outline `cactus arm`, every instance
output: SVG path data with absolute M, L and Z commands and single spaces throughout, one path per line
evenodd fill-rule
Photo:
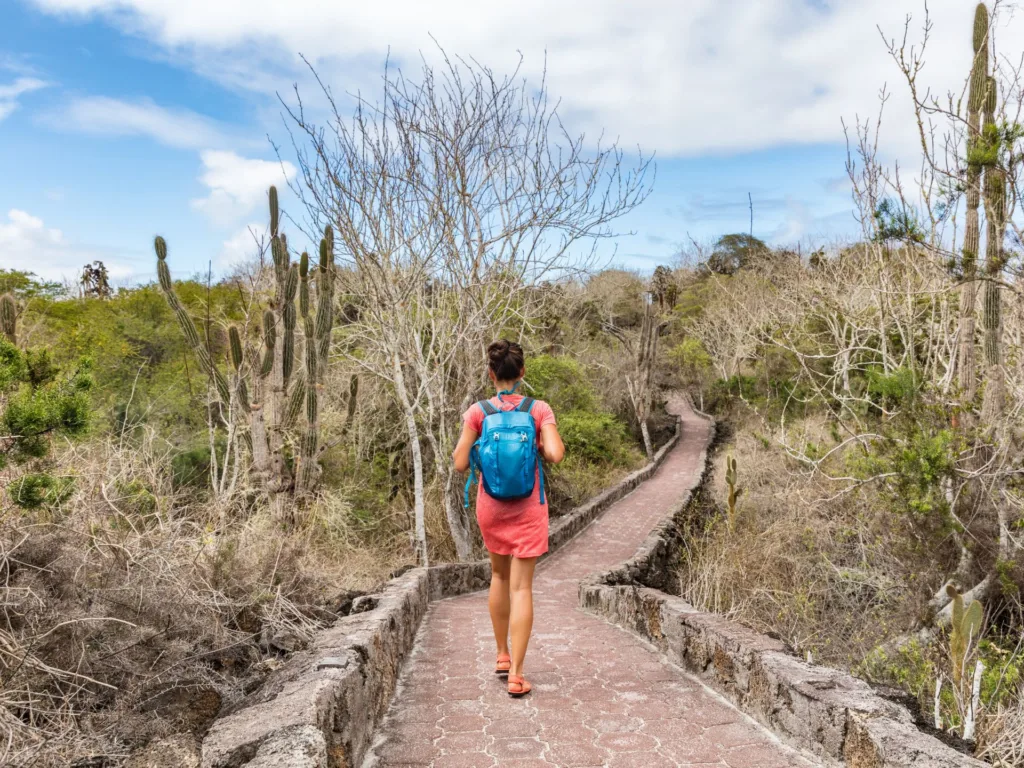
M 188 344 L 194 351 L 201 368 L 212 380 L 222 402 L 226 404 L 231 401 L 231 392 L 227 379 L 214 363 L 209 348 L 202 342 L 192 319 L 174 291 L 173 282 L 166 262 L 167 248 L 165 240 L 158 236 L 153 243 L 158 260 L 157 265 L 158 281 L 168 303 L 174 313 Z
M 0 297 L 0 330 L 9 343 L 17 345 L 17 325 L 18 313 L 17 304 L 12 294 L 8 293 Z
M 353 374 L 350 379 L 349 392 L 347 403 L 347 409 L 346 418 L 342 430 L 342 435 L 347 434 L 353 421 L 356 412 L 359 383 L 359 379 L 357 375 Z

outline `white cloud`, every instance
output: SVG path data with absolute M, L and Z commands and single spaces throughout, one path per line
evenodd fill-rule
M 8 84 L 0 84 L 0 123 L 19 107 L 19 96 L 47 87 L 48 83 L 37 77 L 20 77 Z
M 416 66 L 420 50 L 434 56 L 431 34 L 455 54 L 473 56 L 504 73 L 514 66 L 520 50 L 525 57 L 523 74 L 536 81 L 546 61 L 551 89 L 575 127 L 598 131 L 666 153 L 733 152 L 783 144 L 841 141 L 840 117 L 875 113 L 878 89 L 887 81 L 902 99 L 899 74 L 883 49 L 876 25 L 890 35 L 900 35 L 906 13 L 915 13 L 914 31 L 919 33 L 924 0 L 775 0 L 688 0 L 684 3 L 661 0 L 538 0 L 480 5 L 476 0 L 394 0 L 388 3 L 326 3 L 321 0 L 59 0 L 33 0 L 40 7 L 54 13 L 101 14 L 132 33 L 153 41 L 171 56 L 186 60 L 203 73 L 240 87 L 286 91 L 291 79 L 306 82 L 295 52 L 302 52 L 320 68 L 338 93 L 374 83 L 386 54 L 402 65 Z M 928 65 L 918 87 L 935 86 L 940 94 L 961 84 L 970 62 L 969 28 L 974 4 L 955 0 L 931 0 L 933 28 Z M 893 144 L 913 150 L 914 138 L 905 100 L 893 100 L 886 129 Z M 998 31 L 1004 43 L 1024 39 L 1024 13 Z
M 171 147 L 193 149 L 226 143 L 223 133 L 215 122 L 192 111 L 162 107 L 147 99 L 128 101 L 105 97 L 86 97 L 76 99 L 47 118 L 48 122 L 62 129 L 107 136 L 146 136 Z
M 0 219 L 0 250 L 6 268 L 33 272 L 46 279 L 76 279 L 83 266 L 96 260 L 104 260 L 112 280 L 130 276 L 132 269 L 108 259 L 94 249 L 68 241 L 59 229 L 47 227 L 41 219 L 19 209 L 10 209 L 5 220 Z
M 219 269 L 224 270 L 243 264 L 253 259 L 258 252 L 258 242 L 260 238 L 265 236 L 267 228 L 265 224 L 251 223 L 241 229 L 223 243 L 216 263 Z
M 200 153 L 204 170 L 199 180 L 210 190 L 206 197 L 192 200 L 191 205 L 218 225 L 227 226 L 248 215 L 265 200 L 269 186 L 282 184 L 294 176 L 296 169 L 291 163 L 246 158 L 229 151 L 208 150 Z

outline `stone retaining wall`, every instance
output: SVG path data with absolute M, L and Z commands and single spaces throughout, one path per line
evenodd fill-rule
M 354 768 L 360 765 L 371 743 L 373 731 L 388 709 L 401 667 L 412 647 L 429 602 L 487 588 L 490 580 L 489 561 L 415 568 L 389 582 L 379 594 L 359 598 L 373 606 L 370 610 L 345 617 L 318 635 L 310 648 L 296 653 L 256 691 L 215 721 L 202 744 L 202 768 Z M 651 476 L 680 438 L 678 425 L 674 437 L 656 453 L 654 461 L 551 524 L 549 552 L 565 544 L 609 507 Z
M 600 615 L 654 643 L 661 651 L 781 737 L 785 742 L 832 763 L 844 763 L 851 768 L 983 768 L 987 765 L 956 751 L 918 730 L 906 708 L 878 696 L 867 683 L 837 670 L 809 664 L 789 654 L 783 644 L 716 615 L 699 612 L 682 599 L 663 592 L 674 582 L 680 548 L 680 519 L 700 483 L 699 479 L 685 494 L 670 516 L 649 536 L 632 559 L 611 570 L 580 583 L 580 603 L 584 609 Z M 706 450 L 702 461 L 707 468 Z

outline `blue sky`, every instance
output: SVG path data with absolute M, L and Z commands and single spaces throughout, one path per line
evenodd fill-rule
M 510 68 L 522 52 L 524 73 L 535 80 L 546 62 L 550 87 L 569 125 L 594 136 L 599 130 L 658 155 L 655 192 L 643 207 L 623 221 L 614 260 L 644 270 L 670 261 L 682 243 L 749 229 L 748 191 L 754 199 L 754 234 L 779 245 L 847 237 L 856 233 L 844 168 L 846 156 L 840 119 L 875 113 L 879 86 L 899 87 L 875 25 L 899 34 L 905 13 L 922 14 L 919 2 L 800 0 L 695 0 L 685 3 L 564 0 L 557 8 L 532 0 L 484 13 L 469 0 L 367 4 L 291 0 L 5 0 L 0 45 L 0 245 L 0 265 L 73 278 L 83 263 L 101 258 L 121 283 L 152 278 L 151 240 L 157 232 L 167 238 L 176 275 L 204 270 L 210 261 L 218 273 L 251 250 L 247 226 L 264 226 L 264 189 L 295 168 L 278 163 L 268 139 L 288 144 L 276 95 L 296 83 L 311 92 L 297 53 L 304 53 L 338 92 L 371 89 L 388 53 L 399 64 L 413 62 L 435 37 L 452 52 L 478 57 L 497 69 Z M 944 87 L 958 87 L 970 52 L 963 32 L 972 4 L 942 0 L 930 4 L 936 26 L 928 75 Z M 914 152 L 905 104 L 896 98 L 885 148 L 892 158 Z

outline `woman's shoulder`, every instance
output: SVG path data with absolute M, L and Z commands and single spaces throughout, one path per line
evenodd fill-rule
M 543 400 L 536 400 L 532 409 L 532 414 L 535 416 L 542 426 L 548 423 L 555 423 L 555 417 L 554 412 L 550 404 Z

